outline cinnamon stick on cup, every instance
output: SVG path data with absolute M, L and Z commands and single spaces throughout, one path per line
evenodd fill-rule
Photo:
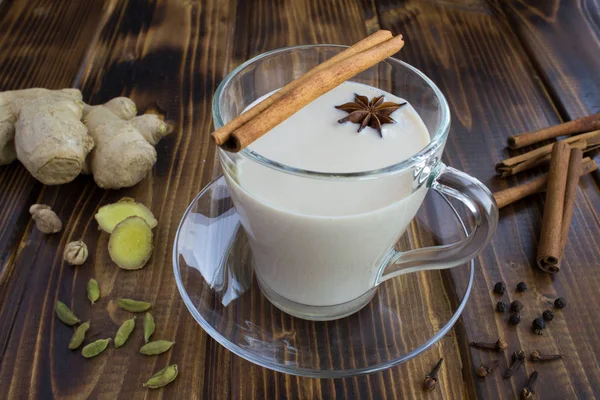
M 328 68 L 338 62 L 353 56 L 363 51 L 392 38 L 391 32 L 387 30 L 379 30 L 338 54 L 313 68 L 268 97 L 249 110 L 241 114 L 225 125 L 213 132 L 211 136 L 217 145 L 222 145 L 230 139 L 231 133 L 264 111 L 276 101 L 304 82 L 318 71 Z
M 315 99 L 331 90 L 361 72 L 393 55 L 403 47 L 404 43 L 401 34 L 397 36 L 382 42 L 348 57 L 329 65 L 325 68 L 316 66 L 316 70 L 304 79 L 300 78 L 301 82 L 295 84 L 280 97 L 275 100 L 272 104 L 242 125 L 230 132 L 230 128 L 224 129 L 220 132 L 216 131 L 212 134 L 214 141 L 227 151 L 238 152 L 301 109 Z
M 539 247 L 538 245 L 537 263 L 541 270 L 550 273 L 557 273 L 560 268 L 566 238 L 571 220 L 581 168 L 582 149 L 571 149 L 568 143 L 561 141 L 556 144 L 553 149 L 548 180 L 546 198 Z
M 526 183 L 498 191 L 493 194 L 499 208 L 502 208 L 526 197 L 544 191 L 546 187 L 548 179 L 548 174 L 544 174 Z M 582 160 L 582 167 L 580 176 L 583 176 L 592 172 L 598 169 L 598 165 L 593 160 L 587 157 Z
M 586 132 L 600 129 L 600 113 L 557 125 L 542 129 L 530 132 L 528 132 L 508 137 L 508 148 L 517 149 L 545 140 L 565 135 L 572 135 L 578 133 Z

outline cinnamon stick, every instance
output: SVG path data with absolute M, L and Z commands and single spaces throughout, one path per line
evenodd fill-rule
M 395 37 L 356 54 L 352 57 L 344 59 L 335 63 L 328 68 L 320 69 L 303 81 L 280 98 L 274 101 L 272 105 L 240 127 L 233 131 L 230 136 L 220 147 L 229 151 L 236 152 L 241 150 L 298 111 L 315 99 L 331 90 L 352 77 L 391 56 L 400 50 L 404 44 L 401 34 Z
M 506 159 L 496 164 L 495 169 L 497 174 L 502 177 L 507 177 L 532 168 L 541 164 L 549 160 L 554 143 L 552 143 L 517 156 Z M 600 147 L 600 130 L 596 130 L 567 138 L 563 141 L 570 143 L 572 148 L 580 148 L 587 152 Z
M 507 138 L 509 148 L 517 149 L 545 140 L 565 135 L 572 135 L 578 133 L 586 132 L 600 129 L 600 113 L 589 116 L 550 127 L 534 131 L 511 136 Z
M 568 143 L 560 141 L 553 147 L 547 186 L 546 196 L 540 238 L 537 256 L 537 263 L 540 268 L 546 272 L 553 273 L 559 271 L 561 248 L 560 250 L 565 195 L 570 154 L 571 149 Z
M 548 174 L 545 174 L 534 179 L 526 183 L 506 189 L 501 190 L 493 194 L 499 208 L 502 208 L 526 197 L 544 191 L 546 187 L 548 179 Z M 598 169 L 598 165 L 593 160 L 587 157 L 582 160 L 582 167 L 580 176 L 583 176 L 592 172 Z
M 573 214 L 577 191 L 582 169 L 583 152 L 579 149 L 572 149 L 570 154 L 568 171 L 567 176 L 567 185 L 565 191 L 565 200 L 563 214 L 561 236 L 561 242 L 560 246 L 561 252 L 558 258 L 561 259 L 564 248 L 568 239 L 568 234 Z
M 293 89 L 300 85 L 317 72 L 330 67 L 336 63 L 342 61 L 374 46 L 392 38 L 391 32 L 386 30 L 379 30 L 348 48 L 331 58 L 308 71 L 297 79 L 289 83 L 273 94 L 259 103 L 249 110 L 243 113 L 222 127 L 213 132 L 211 136 L 217 145 L 222 145 L 229 140 L 231 133 L 264 111 L 276 101 Z

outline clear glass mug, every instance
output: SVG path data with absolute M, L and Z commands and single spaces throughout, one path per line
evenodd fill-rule
M 314 320 L 331 320 L 352 314 L 366 305 L 381 282 L 406 273 L 424 270 L 449 268 L 461 265 L 475 257 L 490 241 L 497 228 L 498 209 L 493 196 L 485 186 L 475 178 L 445 165 L 440 160 L 450 127 L 450 113 L 446 99 L 433 82 L 417 69 L 397 59 L 390 58 L 351 79 L 372 86 L 408 100 L 420 115 L 430 134 L 431 141 L 425 148 L 410 158 L 380 170 L 344 174 L 309 171 L 290 167 L 266 158 L 247 148 L 238 153 L 232 153 L 219 149 L 220 160 L 232 199 L 248 237 L 254 263 L 255 276 L 264 295 L 278 308 L 297 317 Z M 345 46 L 329 45 L 306 45 L 275 50 L 255 57 L 232 71 L 219 86 L 213 99 L 213 115 L 215 128 L 219 128 L 238 115 L 258 98 L 283 86 L 325 60 L 344 50 Z M 474 227 L 468 237 L 454 244 L 400 251 L 394 247 L 417 212 L 429 188 L 461 201 L 473 215 Z M 264 183 L 277 182 L 278 190 L 259 191 L 252 182 L 257 179 Z M 369 208 L 365 210 L 364 196 L 369 198 Z M 332 148 L 332 158 L 337 156 Z

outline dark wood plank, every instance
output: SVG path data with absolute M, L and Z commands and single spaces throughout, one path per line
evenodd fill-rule
M 502 336 L 515 348 L 564 351 L 569 358 L 551 366 L 540 366 L 540 396 L 551 398 L 559 392 L 564 397 L 590 397 L 599 390 L 593 308 L 570 307 L 553 322 L 545 338 L 533 337 L 525 325 L 556 293 L 565 294 L 571 304 L 596 304 L 598 234 L 596 184 L 591 178 L 583 182 L 576 212 L 566 267 L 554 281 L 532 267 L 542 209 L 541 199 L 505 210 L 497 239 L 479 259 L 483 268 L 478 274 L 473 296 L 460 326 L 426 354 L 402 366 L 369 376 L 342 380 L 314 380 L 274 373 L 243 361 L 207 337 L 183 307 L 174 284 L 170 264 L 173 236 L 180 217 L 192 196 L 214 176 L 214 148 L 207 143 L 210 130 L 210 99 L 219 81 L 234 66 L 260 52 L 287 45 L 319 42 L 352 43 L 380 25 L 405 34 L 409 42 L 401 56 L 434 78 L 451 101 L 454 123 L 445 161 L 476 176 L 495 189 L 522 180 L 523 176 L 504 182 L 493 180 L 493 161 L 500 158 L 506 135 L 520 130 L 538 128 L 559 120 L 544 86 L 530 77 L 536 73 L 499 10 L 480 0 L 432 3 L 424 0 L 402 2 L 326 2 L 306 1 L 282 4 L 208 1 L 200 2 L 108 1 L 103 14 L 94 11 L 94 22 L 80 25 L 86 34 L 62 36 L 78 40 L 49 49 L 37 48 L 49 65 L 63 65 L 35 70 L 17 57 L 0 58 L 0 62 L 19 63 L 23 68 L 8 68 L 12 88 L 39 85 L 54 87 L 69 86 L 74 79 L 83 89 L 87 100 L 96 103 L 121 94 L 132 95 L 141 108 L 158 106 L 177 127 L 173 134 L 158 145 L 159 161 L 151 176 L 135 188 L 118 192 L 102 192 L 86 177 L 67 185 L 51 188 L 38 186 L 17 166 L 0 168 L 2 187 L 12 201 L 1 203 L 2 226 L 17 226 L 11 233 L 1 237 L 2 263 L 0 282 L 0 384 L 10 398 L 33 397 L 103 397 L 112 398 L 162 396 L 169 398 L 419 398 L 421 380 L 440 355 L 447 359 L 439 389 L 427 397 L 449 398 L 515 396 L 526 379 L 524 370 L 511 383 L 489 378 L 484 382 L 474 379 L 472 371 L 479 362 L 492 357 L 466 348 L 468 340 Z M 53 318 L 52 307 L 57 298 L 71 302 L 76 310 L 99 328 L 90 332 L 96 338 L 116 328 L 123 317 L 106 299 L 91 311 L 75 299 L 84 298 L 85 281 L 96 276 L 106 297 L 139 296 L 155 302 L 160 336 L 177 340 L 175 351 L 147 363 L 135 355 L 135 345 L 86 364 L 59 345 L 67 342 L 71 332 Z M 156 234 L 157 248 L 151 264 L 134 275 L 118 271 L 106 257 L 106 237 L 97 233 L 92 216 L 98 206 L 128 194 L 151 206 L 161 222 Z M 509 328 L 492 310 L 495 300 L 488 289 L 500 278 L 513 286 L 521 279 L 530 283 L 523 327 Z M 40 9 L 12 2 L 0 26 L 11 33 L 14 54 L 26 54 L 31 45 L 20 33 L 26 20 L 39 12 L 72 33 L 83 17 L 64 19 Z M 46 238 L 27 228 L 26 208 L 39 197 L 41 201 L 54 205 L 66 224 L 64 233 Z M 179 363 L 183 376 L 163 391 L 147 392 L 138 386 L 149 374 L 170 361 Z M 91 244 L 89 265 L 75 269 L 59 261 L 63 245 L 79 236 Z M 444 280 L 464 280 L 463 272 L 456 271 L 431 280 L 429 288 L 449 292 Z M 32 40 L 54 41 L 50 24 Z M 79 63 L 92 39 L 92 45 L 80 74 Z M 71 51 L 70 57 L 53 57 L 53 52 Z M 65 80 L 52 81 L 53 74 Z
M 215 153 L 208 137 L 211 127 L 210 101 L 217 84 L 234 66 L 263 51 L 292 44 L 329 42 L 350 44 L 378 27 L 375 9 L 371 3 L 303 1 L 283 4 L 211 1 L 197 2 L 146 2 L 130 0 L 108 2 L 101 20 L 100 30 L 77 81 L 82 87 L 86 101 L 97 104 L 120 94 L 131 95 L 141 108 L 157 106 L 176 127 L 175 132 L 158 145 L 159 160 L 151 175 L 136 187 L 118 192 L 106 192 L 99 189 L 86 176 L 61 187 L 44 187 L 38 201 L 52 204 L 65 223 L 65 230 L 59 235 L 44 237 L 29 229 L 22 239 L 22 250 L 7 262 L 5 300 L 0 307 L 0 324 L 3 328 L 0 386 L 6 387 L 9 398 L 44 396 L 130 398 L 162 396 L 169 398 L 396 398 L 420 396 L 422 379 L 441 355 L 449 365 L 460 365 L 455 335 L 448 335 L 424 355 L 404 365 L 373 375 L 341 380 L 316 380 L 289 376 L 257 367 L 233 355 L 206 335 L 183 307 L 175 286 L 171 266 L 172 241 L 180 218 L 191 199 L 212 178 Z M 141 360 L 132 345 L 89 362 L 65 349 L 71 331 L 54 319 L 52 308 L 57 298 L 66 301 L 84 318 L 92 320 L 91 338 L 100 338 L 108 332 L 113 333 L 124 318 L 107 299 L 118 296 L 138 297 L 153 302 L 159 329 L 156 336 L 176 339 L 177 344 L 172 352 L 151 361 Z M 151 263 L 141 271 L 130 273 L 118 270 L 109 260 L 105 250 L 107 237 L 96 231 L 93 215 L 98 206 L 122 196 L 132 196 L 150 206 L 160 221 L 156 234 L 156 249 Z M 148 392 L 139 387 L 146 377 L 168 362 L 178 362 L 182 376 L 163 391 Z M 89 244 L 91 257 L 86 266 L 73 268 L 60 261 L 61 250 L 68 241 L 80 237 Z M 445 368 L 439 390 L 431 397 L 460 398 L 465 397 L 460 368 Z M 91 310 L 80 299 L 84 299 L 85 283 L 94 276 L 100 283 L 104 299 Z M 433 292 L 447 292 L 441 274 L 432 274 L 427 283 Z M 432 300 L 438 309 L 448 309 L 448 296 Z M 427 314 L 427 304 L 423 304 L 415 313 Z M 432 330 L 437 326 L 437 318 L 445 315 L 433 315 Z
M 577 2 L 556 0 L 509 0 L 496 2 L 498 9 L 505 13 L 508 21 L 512 26 L 529 54 L 541 78 L 546 84 L 551 95 L 564 118 L 572 119 L 594 113 L 600 112 L 600 82 L 597 77 L 600 66 L 600 3 L 596 0 L 582 0 Z
M 598 326 L 593 323 L 593 307 L 573 306 L 557 314 L 543 337 L 531 334 L 530 322 L 546 308 L 551 308 L 551 300 L 560 295 L 569 299 L 570 304 L 597 304 L 600 300 L 594 288 L 600 278 L 598 259 L 600 227 L 597 218 L 600 202 L 597 196 L 597 185 L 591 176 L 582 181 L 563 269 L 555 278 L 545 274 L 535 268 L 535 257 L 543 207 L 542 195 L 502 210 L 498 232 L 490 247 L 479 257 L 479 267 L 472 297 L 463 315 L 459 340 L 464 357 L 463 362 L 467 384 L 481 398 L 517 398 L 529 372 L 537 369 L 540 373 L 538 392 L 540 398 L 590 398 L 600 391 L 600 373 L 596 367 L 600 346 L 596 339 Z M 437 83 L 448 98 L 452 112 L 453 123 L 444 158 L 446 162 L 477 177 L 493 189 L 499 189 L 529 178 L 532 172 L 507 180 L 494 179 L 493 163 L 503 157 L 506 137 L 513 132 L 535 129 L 558 122 L 560 118 L 545 87 L 540 80 L 535 79 L 536 72 L 518 38 L 500 12 L 483 1 L 439 2 L 408 0 L 399 5 L 391 1 L 377 0 L 382 27 L 405 33 L 408 43 L 401 54 L 402 58 L 424 71 Z M 510 381 L 503 381 L 498 373 L 484 381 L 474 378 L 473 370 L 481 363 L 498 357 L 504 365 L 509 355 L 497 356 L 467 348 L 467 342 L 474 340 L 495 340 L 499 337 L 505 339 L 513 350 L 552 352 L 558 351 L 566 353 L 566 360 L 550 365 L 535 366 L 529 363 Z M 499 298 L 490 293 L 492 286 L 499 280 L 505 281 L 510 291 L 503 299 L 521 299 L 526 307 L 522 313 L 523 323 L 517 327 L 510 327 L 506 321 L 508 316 L 494 313 L 494 304 Z M 512 290 L 519 281 L 527 282 L 531 290 L 520 296 Z M 455 270 L 450 272 L 452 279 L 463 279 L 463 271 Z M 578 81 L 574 70 L 568 82 Z

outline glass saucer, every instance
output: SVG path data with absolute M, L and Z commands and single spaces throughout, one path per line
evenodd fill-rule
M 469 268 L 469 274 L 456 274 L 452 276 L 465 276 L 464 282 L 455 282 L 446 272 L 428 271 L 409 274 L 388 280 L 380 285 L 372 301 L 359 312 L 335 321 L 319 322 L 295 318 L 274 307 L 263 295 L 253 274 L 251 254 L 246 237 L 229 194 L 225 179 L 221 176 L 214 180 L 197 195 L 184 214 L 176 235 L 173 253 L 174 272 L 179 291 L 189 311 L 206 332 L 224 347 L 241 357 L 258 365 L 281 372 L 308 377 L 326 378 L 345 377 L 378 371 L 400 364 L 418 355 L 442 338 L 456 322 L 464 308 L 471 290 L 474 273 L 473 261 L 457 268 Z M 458 212 L 446 198 L 430 190 L 417 216 L 397 245 L 399 249 L 454 243 L 466 234 L 466 227 Z

